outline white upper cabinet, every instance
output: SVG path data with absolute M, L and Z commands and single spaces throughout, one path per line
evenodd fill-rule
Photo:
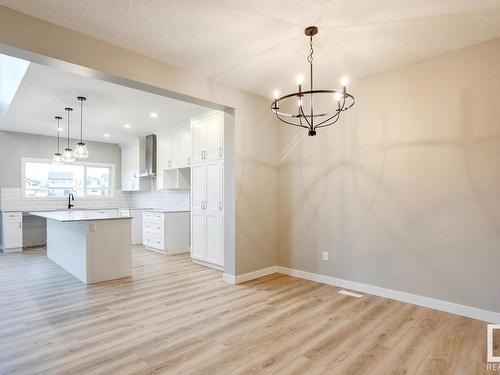
M 191 159 L 192 163 L 198 163 L 202 161 L 204 157 L 205 145 L 205 135 L 206 131 L 205 122 L 202 120 L 193 120 L 191 124 L 192 148 L 192 155 Z
M 189 130 L 186 130 L 167 135 L 158 137 L 157 148 L 157 158 L 158 156 L 157 165 L 161 166 L 161 169 L 176 168 L 182 168 L 189 167 L 191 155 L 191 135 Z
M 143 155 L 145 155 L 144 149 L 145 147 L 145 139 L 136 139 L 135 141 L 120 145 L 121 149 L 121 191 L 127 191 L 150 190 L 150 184 L 149 179 L 140 177 L 141 173 L 145 168 L 145 161 Z
M 185 176 L 186 172 L 188 175 L 189 169 L 185 172 L 181 172 L 173 174 L 171 173 L 167 175 L 167 171 L 177 169 L 188 168 L 191 163 L 191 131 L 188 129 L 165 135 L 157 135 L 157 189 L 189 189 L 189 176 Z M 183 183 L 175 184 L 167 183 L 172 181 L 172 176 L 174 176 L 176 181 L 184 181 Z
M 192 163 L 198 163 L 204 161 L 218 160 L 223 159 L 224 150 L 223 147 L 223 135 L 224 131 L 223 120 L 223 113 L 219 111 L 215 111 L 195 118 L 191 120 L 192 145 Z
M 222 159 L 223 155 L 223 121 L 222 116 L 218 115 L 208 117 L 206 124 L 206 135 L 205 160 L 209 161 Z

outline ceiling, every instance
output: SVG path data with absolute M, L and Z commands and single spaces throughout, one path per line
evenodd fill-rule
M 0 130 L 56 136 L 56 121 L 53 116 L 60 115 L 64 118 L 60 123 L 64 129 L 60 136 L 67 137 L 67 117 L 64 107 L 73 107 L 70 118 L 70 136 L 76 138 L 80 135 L 80 103 L 76 98 L 81 95 L 87 98 L 83 105 L 84 140 L 114 143 L 126 142 L 137 136 L 144 136 L 158 130 L 176 126 L 189 119 L 192 114 L 200 111 L 203 107 L 103 81 L 82 76 L 31 63 L 28 68 L 6 112 L 0 121 Z M 157 118 L 150 118 L 151 111 L 157 113 Z M 130 129 L 125 128 L 124 124 L 130 124 Z M 110 137 L 104 137 L 105 132 Z
M 367 0 L 361 1 L 327 0 L 294 1 L 288 0 L 145 0 L 138 1 L 102 0 L 71 1 L 63 0 L 0 0 L 0 4 L 107 42 L 178 66 L 216 80 L 269 97 L 273 89 L 288 90 L 294 86 L 294 76 L 307 70 L 306 57 L 309 49 L 307 40 L 303 33 L 304 27 L 313 24 L 321 29 L 315 41 L 316 86 L 332 86 L 342 75 L 349 75 L 351 79 L 391 69 L 432 56 L 500 36 L 500 0 Z

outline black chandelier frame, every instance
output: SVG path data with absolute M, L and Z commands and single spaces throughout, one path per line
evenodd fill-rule
M 305 35 L 309 36 L 310 40 L 310 53 L 307 59 L 310 65 L 310 89 L 303 92 L 301 82 L 298 86 L 299 90 L 296 92 L 275 98 L 272 103 L 271 108 L 279 120 L 289 125 L 308 129 L 308 136 L 315 136 L 317 129 L 333 125 L 340 119 L 341 113 L 351 108 L 355 103 L 354 96 L 347 92 L 346 85 L 343 85 L 342 90 L 314 89 L 313 84 L 313 36 L 319 32 L 316 26 L 310 26 L 305 29 Z M 313 96 L 323 94 L 333 95 L 337 100 L 337 107 L 333 112 L 314 113 L 313 102 Z M 280 104 L 291 98 L 298 98 L 298 109 L 296 114 L 291 113 L 279 112 Z M 302 97 L 309 96 L 310 106 L 309 113 L 305 113 L 302 101 Z

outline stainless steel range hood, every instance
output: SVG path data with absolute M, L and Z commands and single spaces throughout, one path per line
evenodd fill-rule
M 157 172 L 157 142 L 155 133 L 150 135 L 146 136 L 146 146 L 145 169 L 145 173 L 150 176 L 156 176 Z

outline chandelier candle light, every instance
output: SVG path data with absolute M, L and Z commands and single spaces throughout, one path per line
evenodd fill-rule
M 355 101 L 353 96 L 347 92 L 348 78 L 342 78 L 341 82 L 342 90 L 324 89 L 318 90 L 313 88 L 313 36 L 319 32 L 317 26 L 310 26 L 305 29 L 305 35 L 310 38 L 310 53 L 307 59 L 310 65 L 310 88 L 307 92 L 302 90 L 302 86 L 305 78 L 301 75 L 298 76 L 296 82 L 298 86 L 298 91 L 280 97 L 277 90 L 274 91 L 274 101 L 272 102 L 271 109 L 281 121 L 289 125 L 300 127 L 308 129 L 308 136 L 315 136 L 317 129 L 333 125 L 339 120 L 342 112 L 348 110 L 353 106 Z M 313 101 L 323 95 L 328 95 L 333 96 L 336 108 L 330 111 L 322 111 L 315 113 L 313 107 Z M 280 104 L 284 104 L 292 98 L 297 98 L 297 113 L 290 113 L 280 112 Z M 303 99 L 309 99 L 309 109 L 307 114 L 303 109 L 307 106 Z
M 84 159 L 88 158 L 89 154 L 85 144 L 82 139 L 83 130 L 83 103 L 86 99 L 85 97 L 81 96 L 77 97 L 81 104 L 81 108 L 80 112 L 81 116 L 80 140 L 77 144 L 76 149 L 75 147 L 74 155 L 75 157 L 80 159 Z
M 66 162 L 74 162 L 75 158 L 72 150 L 69 146 L 70 128 L 70 112 L 74 109 L 67 107 L 65 109 L 67 112 L 68 125 L 67 128 L 67 147 L 64 151 L 62 157 L 63 161 Z
M 63 118 L 60 116 L 55 116 L 55 118 L 57 121 L 57 150 L 53 157 L 52 162 L 54 164 L 61 164 L 63 163 L 62 156 L 60 152 L 60 138 L 59 134 L 60 130 L 59 121 Z

